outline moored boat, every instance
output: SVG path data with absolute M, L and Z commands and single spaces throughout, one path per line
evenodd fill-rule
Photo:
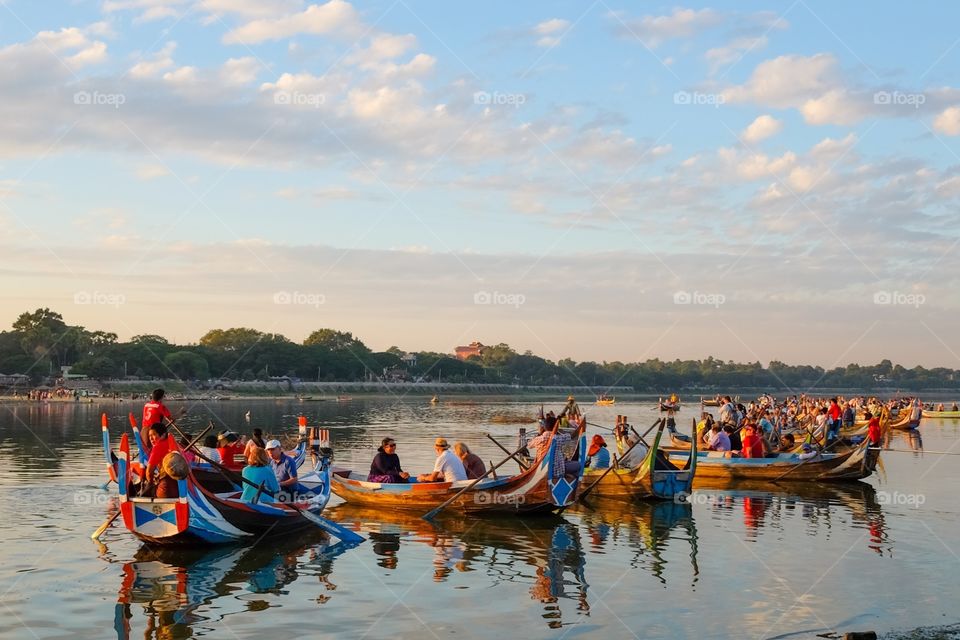
M 577 459 L 580 463 L 580 471 L 574 476 L 566 476 L 563 469 L 557 467 L 556 447 L 561 446 L 555 436 L 550 438 L 546 452 L 525 470 L 511 477 L 486 477 L 479 481 L 391 483 L 369 482 L 366 474 L 344 469 L 333 469 L 331 476 L 331 491 L 348 502 L 355 505 L 426 512 L 457 496 L 447 510 L 473 514 L 509 513 L 514 514 L 557 513 L 573 503 L 582 479 L 587 446 L 582 426 L 575 440 Z
M 758 480 L 773 482 L 858 480 L 868 477 L 876 469 L 881 449 L 869 445 L 869 441 L 865 440 L 854 448 L 840 453 L 821 453 L 812 458 L 803 460 L 795 453 L 774 454 L 763 458 L 750 458 L 732 457 L 729 452 L 699 452 L 697 456 L 695 487 L 711 485 L 719 481 Z M 670 462 L 679 467 L 685 465 L 687 454 L 681 451 L 669 453 Z
M 665 422 L 662 420 L 651 447 L 639 467 L 617 469 L 607 472 L 603 470 L 588 470 L 584 475 L 584 488 L 593 487 L 590 494 L 595 496 L 623 499 L 656 499 L 673 500 L 691 491 L 696 471 L 697 455 L 695 443 L 691 451 L 686 464 L 679 469 L 669 460 L 660 448 Z
M 943 419 L 951 419 L 960 418 L 960 411 L 945 411 L 923 410 L 922 413 L 922 418 Z
M 323 458 L 313 472 L 302 475 L 295 489 L 295 501 L 268 502 L 257 499 L 251 502 L 242 500 L 240 491 L 214 493 L 201 485 L 187 466 L 187 476 L 177 481 L 177 497 L 167 498 L 133 496 L 129 437 L 122 434 L 118 456 L 120 514 L 127 529 L 142 541 L 154 544 L 219 544 L 257 541 L 261 539 L 291 535 L 316 527 L 338 536 L 345 542 L 356 543 L 363 539 L 349 532 L 346 539 L 340 535 L 340 528 L 319 516 L 330 498 L 329 459 Z M 168 436 L 170 451 L 181 451 L 172 436 Z

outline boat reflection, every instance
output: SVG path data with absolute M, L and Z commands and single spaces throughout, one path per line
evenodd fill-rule
M 829 535 L 832 529 L 850 525 L 867 530 L 869 538 L 868 547 L 880 555 L 892 555 L 893 548 L 882 508 L 882 496 L 871 485 L 864 482 L 794 484 L 785 489 L 771 488 L 771 483 L 748 483 L 740 482 L 735 487 L 716 490 L 696 490 L 689 498 L 696 508 L 703 508 L 716 519 L 733 521 L 739 512 L 743 525 L 743 537 L 744 541 L 757 542 L 764 534 L 799 530 L 793 522 L 798 515 L 805 523 L 804 533 L 810 536 Z
M 128 640 L 136 623 L 133 605 L 142 605 L 144 618 L 142 638 L 187 638 L 213 631 L 215 621 L 239 611 L 259 611 L 271 607 L 267 601 L 250 594 L 278 594 L 303 574 L 316 575 L 324 588 L 316 601 L 321 604 L 329 599 L 329 592 L 336 588 L 329 580 L 334 558 L 346 548 L 330 544 L 322 534 L 311 533 L 296 540 L 288 540 L 252 547 L 183 548 L 142 546 L 136 553 L 133 560 L 122 564 L 123 576 L 115 609 L 114 626 L 118 639 Z M 216 620 L 206 617 L 205 611 L 216 600 Z
M 530 598 L 543 604 L 543 616 L 549 628 L 558 628 L 574 622 L 564 621 L 562 603 L 573 600 L 578 614 L 589 614 L 590 606 L 587 598 L 588 584 L 584 575 L 585 557 L 579 527 L 559 517 L 517 519 L 503 518 L 446 519 L 432 524 L 414 515 L 359 507 L 342 504 L 327 510 L 328 517 L 368 536 L 378 565 L 388 569 L 398 569 L 405 544 L 426 544 L 433 549 L 433 581 L 440 583 L 448 581 L 455 574 L 482 570 L 492 580 L 491 586 L 509 583 L 527 584 Z
M 587 506 L 580 506 L 576 512 L 590 533 L 592 548 L 600 552 L 608 547 L 608 540 L 625 540 L 632 553 L 629 563 L 631 567 L 649 570 L 663 585 L 667 583 L 666 569 L 668 563 L 664 556 L 672 537 L 689 543 L 689 558 L 691 570 L 691 586 L 695 586 L 699 578 L 699 567 L 697 562 L 698 538 L 692 509 L 689 504 L 664 501 L 651 501 L 627 503 L 621 501 L 592 498 Z

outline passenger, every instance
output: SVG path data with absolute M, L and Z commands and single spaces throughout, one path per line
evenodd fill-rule
M 280 493 L 278 497 L 281 501 L 291 500 L 294 496 L 295 488 L 298 482 L 296 462 L 282 450 L 280 442 L 274 439 L 267 442 L 266 451 L 269 455 L 271 459 L 271 466 L 280 489 Z
M 626 447 L 622 456 L 618 463 L 621 468 L 629 469 L 633 469 L 639 466 L 647 456 L 648 449 L 635 435 L 627 436 L 626 442 Z
M 755 431 L 753 425 L 748 423 L 742 428 L 743 434 L 741 450 L 740 456 L 744 458 L 760 458 L 764 457 L 764 449 L 762 440 Z
M 371 464 L 368 481 L 384 483 L 404 483 L 409 480 L 410 474 L 402 470 L 399 458 L 396 452 L 396 443 L 394 439 L 387 437 L 382 440 L 381 445 Z
M 175 498 L 179 497 L 179 480 L 186 478 L 188 474 L 188 464 L 184 457 L 178 452 L 173 451 L 166 454 L 162 461 L 161 470 L 153 493 L 155 498 Z
M 453 448 L 456 455 L 462 462 L 467 474 L 467 478 L 471 480 L 484 477 L 487 473 L 485 465 L 482 459 L 477 455 L 471 452 L 467 445 L 462 442 L 456 442 Z
M 150 445 L 150 452 L 147 463 L 145 477 L 144 479 L 148 485 L 153 484 L 155 480 L 155 476 L 160 469 L 165 456 L 169 453 L 169 447 L 166 428 L 161 424 L 153 424 L 149 429 L 147 433 L 147 439 Z
M 242 472 L 242 477 L 252 484 L 244 483 L 243 493 L 241 497 L 244 501 L 253 503 L 259 492 L 259 497 L 255 502 L 273 502 L 274 498 L 280 491 L 280 487 L 270 463 L 270 458 L 264 448 L 254 447 L 246 458 L 247 463 Z M 263 491 L 259 489 L 262 483 Z
M 796 445 L 794 436 L 791 434 L 786 434 L 780 437 L 780 444 L 778 452 L 783 453 L 787 453 L 792 452 Z
M 882 446 L 882 431 L 879 417 L 873 416 L 868 410 L 864 416 L 868 421 L 868 438 L 870 441 L 871 446 L 878 447 Z
M 731 445 L 729 437 L 725 432 L 720 429 L 720 423 L 714 423 L 710 433 L 711 433 L 707 448 L 712 451 L 731 451 Z
M 960 406 L 959 408 L 957 402 L 954 402 L 952 406 L 951 411 L 955 412 L 960 411 Z
M 589 447 L 587 453 L 587 466 L 593 469 L 607 469 L 610 465 L 610 454 L 605 441 L 600 434 L 595 434 Z
M 244 458 L 248 460 L 250 455 L 255 447 L 262 449 L 266 449 L 266 443 L 263 437 L 262 429 L 258 428 L 254 428 L 252 437 L 246 442 L 244 449 Z
M 527 444 L 527 448 L 534 461 L 540 460 L 546 454 L 547 448 L 547 444 L 550 440 L 554 426 L 556 422 L 556 418 L 552 416 L 548 415 L 539 427 L 538 435 L 532 438 Z
M 191 435 L 185 432 L 177 442 L 182 450 L 182 454 L 188 464 L 193 464 L 196 459 L 196 455 L 192 448 L 188 449 L 188 447 L 193 439 Z
M 220 434 L 218 438 L 217 447 L 221 464 L 228 469 L 238 471 L 242 469 L 245 463 L 244 452 L 244 445 L 240 442 L 239 437 L 236 433 L 227 431 Z
M 723 430 L 727 437 L 729 442 L 729 450 L 740 450 L 742 447 L 742 443 L 740 435 L 740 430 L 736 429 L 729 425 L 724 425 Z
M 221 461 L 220 455 L 217 449 L 217 437 L 214 435 L 208 435 L 204 440 L 204 444 L 200 448 L 200 452 L 202 456 L 216 463 L 220 463 Z
M 809 443 L 805 443 L 801 445 L 802 450 L 800 454 L 798 454 L 798 460 L 804 461 L 812 459 L 818 456 L 819 452 L 815 450 L 813 446 Z
M 460 459 L 452 452 L 446 439 L 442 438 L 436 438 L 434 447 L 437 454 L 434 470 L 429 473 L 419 475 L 416 479 L 420 482 L 452 482 L 466 480 L 467 476 L 464 466 Z
M 853 407 L 852 402 L 848 401 L 843 412 L 841 421 L 842 427 L 849 428 L 854 426 L 855 422 L 855 411 Z

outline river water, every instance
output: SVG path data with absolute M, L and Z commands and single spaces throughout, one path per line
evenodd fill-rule
M 413 515 L 351 508 L 334 497 L 326 516 L 361 531 L 369 541 L 349 551 L 329 550 L 322 536 L 210 550 L 156 550 L 142 545 L 117 524 L 96 543 L 88 536 L 116 507 L 114 494 L 99 489 L 105 478 L 98 414 L 107 412 L 115 443 L 140 404 L 0 404 L 0 534 L 0 638 L 249 638 L 301 636 L 315 638 L 576 638 L 600 633 L 612 638 L 812 638 L 827 631 L 890 630 L 957 623 L 960 567 L 957 489 L 960 484 L 960 458 L 930 452 L 956 450 L 960 421 L 923 421 L 920 439 L 896 434 L 891 447 L 928 452 L 884 453 L 880 474 L 851 485 L 739 487 L 735 490 L 696 490 L 690 505 L 597 503 L 565 512 L 561 517 L 520 520 L 446 517 L 433 526 Z M 337 465 L 366 470 L 382 436 L 396 437 L 403 468 L 420 473 L 432 469 L 434 437 L 464 441 L 488 462 L 504 458 L 485 432 L 514 449 L 518 426 L 492 423 L 494 416 L 535 413 L 539 403 L 487 399 L 440 402 L 406 396 L 341 402 L 249 401 L 239 399 L 192 406 L 182 425 L 196 431 L 210 419 L 245 432 L 258 426 L 270 433 L 295 434 L 298 413 L 331 430 Z M 657 417 L 650 404 L 619 403 L 613 407 L 587 407 L 589 421 L 612 426 L 618 413 L 643 429 Z M 691 410 L 679 414 L 681 428 L 690 424 Z

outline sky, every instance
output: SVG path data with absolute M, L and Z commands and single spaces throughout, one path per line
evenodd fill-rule
M 0 323 L 39 307 L 51 307 L 71 323 L 120 335 L 159 334 L 179 343 L 196 342 L 208 329 L 246 326 L 300 340 L 322 326 L 350 331 L 371 347 L 450 352 L 457 344 L 504 342 L 547 358 L 603 361 L 717 357 L 727 360 L 842 366 L 850 362 L 960 367 L 958 262 L 960 178 L 960 7 L 941 3 L 738 2 L 734 3 L 492 2 L 228 0 L 119 0 L 52 2 L 1 0 L 0 19 Z

